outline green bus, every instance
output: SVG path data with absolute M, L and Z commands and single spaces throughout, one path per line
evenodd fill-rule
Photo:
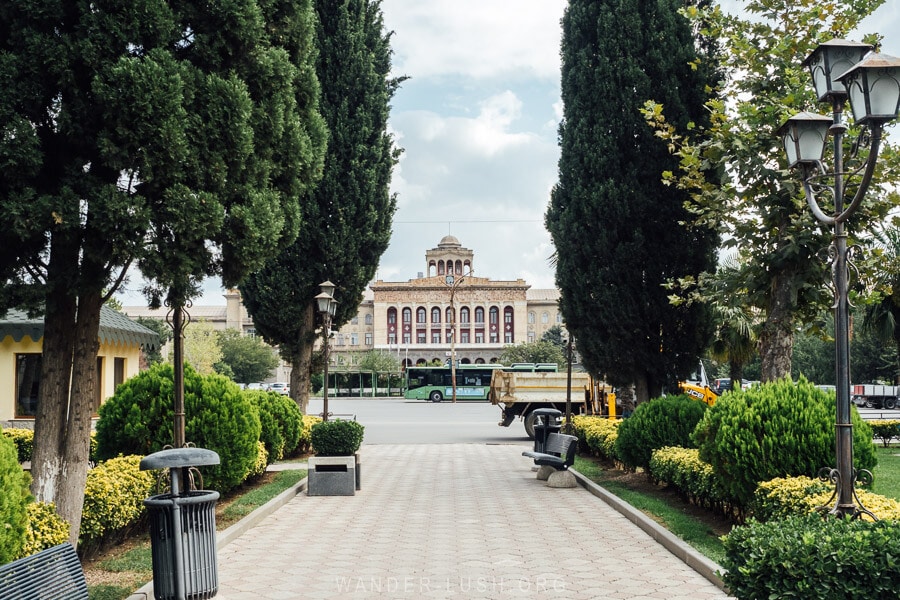
M 557 371 L 557 364 L 544 364 L 520 363 L 508 367 L 497 364 L 461 364 L 456 367 L 456 400 L 487 400 L 490 389 L 491 379 L 495 370 Z M 440 402 L 446 398 L 452 398 L 453 391 L 451 366 L 417 366 L 406 368 L 406 387 L 405 398 L 427 400 L 434 402 Z

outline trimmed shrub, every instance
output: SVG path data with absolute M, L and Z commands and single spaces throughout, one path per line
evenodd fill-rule
M 574 416 L 573 423 L 581 445 L 593 455 L 611 460 L 617 461 L 616 446 L 616 440 L 619 426 L 622 421 L 594 416 Z
M 664 447 L 653 451 L 649 466 L 649 473 L 654 481 L 675 487 L 689 502 L 708 509 L 715 510 L 732 517 L 734 503 L 714 473 L 712 466 L 701 460 L 697 449 L 677 447 Z
M 693 439 L 700 451 L 700 458 L 711 465 L 728 492 L 744 507 L 749 502 L 758 483 L 777 477 L 806 475 L 815 476 L 821 468 L 835 464 L 835 414 L 833 397 L 802 378 L 795 384 L 787 379 L 725 395 L 707 411 L 695 430 Z M 860 417 L 854 407 L 852 414 L 854 442 L 854 468 L 871 470 L 876 463 L 875 450 L 872 440 L 872 430 Z
M 324 422 L 320 422 L 313 426 L 311 433 L 311 440 L 313 449 L 318 456 L 349 456 L 354 454 L 360 447 L 364 434 L 364 427 L 356 421 L 331 420 Z
M 21 463 L 31 461 L 33 452 L 33 443 L 34 433 L 32 429 L 18 428 L 3 428 L 2 434 L 14 442 L 17 450 L 18 461 Z
M 802 476 L 800 477 L 778 478 L 760 483 L 753 495 L 749 508 L 754 518 L 760 522 L 797 516 L 813 512 L 819 507 L 827 506 L 830 510 L 833 501 L 834 483 Z M 886 520 L 900 520 L 900 502 L 865 490 L 857 490 L 857 495 L 862 505 L 879 519 Z M 864 515 L 860 518 L 870 518 Z
M 619 459 L 631 469 L 640 468 L 647 469 L 650 463 L 652 452 L 662 447 L 673 446 L 686 448 L 695 447 L 691 440 L 691 435 L 707 408 L 707 404 L 692 399 L 685 395 L 670 397 L 662 397 L 640 404 L 629 418 L 623 420 L 619 427 L 616 442 L 616 453 Z
M 319 416 L 305 415 L 302 418 L 303 427 L 300 433 L 300 439 L 296 450 L 296 454 L 308 454 L 312 452 L 311 429 L 317 424 L 323 422 Z
M 19 463 L 16 445 L 11 439 L 5 436 L 0 436 L 0 564 L 5 564 L 15 559 L 20 555 L 25 539 L 27 518 L 26 507 L 31 498 L 29 492 L 30 476 L 24 472 Z
M 879 438 L 882 442 L 884 447 L 888 447 L 892 438 L 896 437 L 900 437 L 900 420 L 894 420 L 872 420 L 867 422 L 872 428 L 874 437 Z
M 26 506 L 27 519 L 24 542 L 19 558 L 25 557 L 68 541 L 70 532 L 70 524 L 57 514 L 54 503 L 32 502 Z
M 221 465 L 201 468 L 205 487 L 223 492 L 231 490 L 245 479 L 256 462 L 261 428 L 257 409 L 234 383 L 220 375 L 199 375 L 189 365 L 185 365 L 185 384 L 186 439 L 198 447 L 214 450 L 221 458 Z M 100 407 L 100 419 L 97 424 L 97 454 L 100 459 L 108 459 L 120 454 L 146 455 L 160 450 L 173 442 L 173 366 L 168 364 L 158 364 L 128 380 L 118 387 L 114 396 Z
M 265 444 L 268 455 L 268 460 L 272 462 L 279 460 L 295 451 L 300 441 L 301 430 L 303 425 L 303 417 L 296 403 L 287 396 L 271 392 L 251 390 L 244 391 L 244 395 L 256 406 L 259 412 L 261 427 L 260 441 Z
M 269 463 L 269 455 L 265 445 L 262 441 L 258 441 L 258 450 L 257 459 L 250 471 L 247 478 L 248 480 L 255 479 L 261 476 L 266 472 L 266 468 Z
M 726 556 L 722 563 L 725 570 L 723 579 L 731 595 L 743 599 L 792 598 L 817 599 L 877 599 L 896 598 L 900 582 L 900 523 L 893 521 L 875 522 L 833 518 L 823 519 L 815 514 L 764 523 L 753 522 L 746 526 L 735 528 L 723 538 Z
M 80 533 L 80 543 L 90 546 L 112 538 L 119 533 L 127 533 L 129 527 L 137 523 L 145 513 L 143 502 L 151 493 L 156 482 L 155 474 L 150 471 L 140 471 L 139 466 L 141 456 L 132 456 L 114 458 L 100 464 L 89 471 L 87 477 Z

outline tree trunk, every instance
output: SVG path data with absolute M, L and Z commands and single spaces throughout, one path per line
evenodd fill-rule
M 304 311 L 302 323 L 299 334 L 299 351 L 291 357 L 291 369 L 290 382 L 291 394 L 303 414 L 307 414 L 311 386 L 310 382 L 312 358 L 314 343 L 303 343 L 303 340 L 310 339 L 315 340 L 315 325 L 313 305 L 309 304 Z
M 621 409 L 619 414 L 623 416 L 628 416 L 634 412 L 636 406 L 634 388 L 631 384 L 626 386 L 620 386 L 616 392 L 616 400 L 617 406 Z
M 790 375 L 791 369 L 794 331 L 793 330 L 793 293 L 789 276 L 784 275 L 775 279 L 768 305 L 766 318 L 760 338 L 761 370 L 761 378 L 763 382 L 774 381 Z
M 63 449 L 62 471 L 65 475 L 57 489 L 56 500 L 57 512 L 70 523 L 70 542 L 77 543 L 81 520 L 90 449 L 90 435 L 98 387 L 98 376 L 97 359 L 99 348 L 99 328 L 101 303 L 101 293 L 97 291 L 79 297 L 72 375 L 72 385 L 70 407 L 65 430 L 65 441 Z
M 737 389 L 738 390 L 742 388 L 743 372 L 743 364 L 738 362 L 729 361 L 729 376 L 732 382 L 732 390 Z

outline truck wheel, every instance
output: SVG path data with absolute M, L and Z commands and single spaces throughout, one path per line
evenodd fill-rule
M 535 424 L 536 416 L 532 411 L 526 415 L 524 422 L 525 431 L 529 438 L 533 440 L 535 436 L 535 430 L 534 428 Z
M 884 403 L 884 408 L 890 410 L 894 410 L 897 406 L 897 399 L 892 397 L 890 398 L 885 398 Z
M 434 391 L 430 393 L 429 399 L 433 402 L 440 402 L 443 400 L 443 396 L 441 392 L 439 391 Z

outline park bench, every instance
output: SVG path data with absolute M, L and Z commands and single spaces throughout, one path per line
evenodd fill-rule
M 541 466 L 536 478 L 546 480 L 551 487 L 574 487 L 574 478 L 567 471 L 574 463 L 578 445 L 578 440 L 576 436 L 554 433 L 549 433 L 544 448 L 544 452 L 524 451 L 522 455 L 533 459 L 535 464 Z
M 85 576 L 75 550 L 71 544 L 64 543 L 0 566 L 0 599 L 9 600 L 87 600 L 89 596 Z

